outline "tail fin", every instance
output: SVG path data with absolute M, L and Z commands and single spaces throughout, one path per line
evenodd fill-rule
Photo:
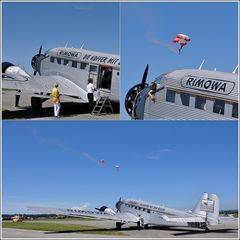
M 196 205 L 194 209 L 193 208 L 193 213 L 197 215 L 205 218 L 209 225 L 214 225 L 218 224 L 219 220 L 219 199 L 217 195 L 204 192 L 201 197 L 199 201 Z

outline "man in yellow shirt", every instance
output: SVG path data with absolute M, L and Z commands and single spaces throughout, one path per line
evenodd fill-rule
M 54 86 L 54 88 L 52 90 L 52 100 L 54 104 L 54 115 L 55 117 L 59 117 L 60 107 L 61 109 L 60 98 L 60 94 L 58 89 L 58 85 L 57 82 Z

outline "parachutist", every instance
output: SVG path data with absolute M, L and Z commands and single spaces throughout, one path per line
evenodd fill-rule
M 179 55 L 183 46 L 187 45 L 187 41 L 188 42 L 190 41 L 190 37 L 186 35 L 182 34 L 177 34 L 175 39 L 171 40 L 173 41 L 171 42 L 178 43 L 182 46 L 178 49 Z

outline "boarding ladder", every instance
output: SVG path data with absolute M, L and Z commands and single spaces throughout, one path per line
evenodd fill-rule
M 91 113 L 96 115 L 107 114 L 112 114 L 114 113 L 113 108 L 108 96 L 99 96 L 101 97 L 97 100 L 96 104 L 93 109 Z

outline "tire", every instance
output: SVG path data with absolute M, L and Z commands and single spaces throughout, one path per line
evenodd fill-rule
M 35 97 L 31 97 L 31 105 L 33 110 L 38 110 L 42 108 L 42 99 L 40 98 Z
M 119 231 L 120 230 L 122 225 L 121 222 L 116 222 L 116 227 Z

